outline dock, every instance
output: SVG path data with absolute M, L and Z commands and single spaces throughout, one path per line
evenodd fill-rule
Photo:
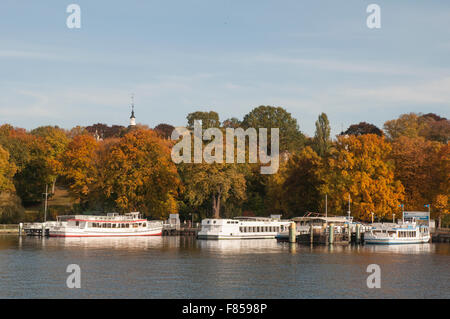
M 440 228 L 442 229 L 437 229 L 432 232 L 431 235 L 431 242 L 438 243 L 450 243 L 450 228 Z
M 163 227 L 162 235 L 165 236 L 195 236 L 195 238 L 200 230 L 199 226 L 195 227 L 191 227 L 190 225 L 184 225 L 178 224 L 174 225 L 168 224 L 164 224 Z

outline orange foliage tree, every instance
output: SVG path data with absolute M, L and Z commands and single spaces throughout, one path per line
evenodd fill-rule
M 171 158 L 170 151 L 166 141 L 162 140 L 154 131 L 142 128 L 131 131 L 111 146 L 108 151 L 103 166 L 103 191 L 106 197 L 116 203 L 118 209 L 124 212 L 139 211 L 154 218 L 162 218 L 167 217 L 169 213 L 177 213 L 176 197 L 181 186 L 177 170 Z
M 87 204 L 90 198 L 91 193 L 97 186 L 99 173 L 98 172 L 99 163 L 98 162 L 98 156 L 100 147 L 98 142 L 91 135 L 79 135 L 74 137 L 72 141 L 68 145 L 66 151 L 61 155 L 60 160 L 63 166 L 62 174 L 65 177 L 68 188 L 72 196 L 79 200 L 82 206 Z
M 442 166 L 445 153 L 440 151 L 444 146 L 437 142 L 428 141 L 421 137 L 409 138 L 411 137 L 401 136 L 392 143 L 393 150 L 391 156 L 395 164 L 395 177 L 400 180 L 405 188 L 405 206 L 406 210 L 424 210 L 424 204 L 432 203 L 437 194 L 444 191 L 445 185 L 445 176 L 447 176 L 447 186 L 448 184 L 448 173 Z
M 391 147 L 384 137 L 372 134 L 357 136 L 339 136 L 330 155 L 326 161 L 323 173 L 325 182 L 321 187 L 322 194 L 328 194 L 330 214 L 344 215 L 347 209 L 348 198 L 350 194 L 352 205 L 352 216 L 366 220 L 370 220 L 371 212 L 375 213 L 379 218 L 388 217 L 397 209 L 404 196 L 404 189 L 400 182 L 394 180 L 394 166 L 388 157 L 391 151 Z

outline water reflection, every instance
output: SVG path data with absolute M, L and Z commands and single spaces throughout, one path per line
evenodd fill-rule
M 388 245 L 365 245 L 363 249 L 369 252 L 396 254 L 417 254 L 430 253 L 434 252 L 435 248 L 434 244 L 428 243 L 423 244 L 410 244 Z
M 197 245 L 200 249 L 204 250 L 219 251 L 224 254 L 231 253 L 229 254 L 242 253 L 278 253 L 285 249 L 284 245 L 279 244 L 276 239 L 252 239 L 250 240 L 198 240 Z

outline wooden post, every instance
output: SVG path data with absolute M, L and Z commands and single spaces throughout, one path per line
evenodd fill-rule
M 329 238 L 329 244 L 333 244 L 334 240 L 334 224 L 331 223 L 329 226 L 329 235 L 328 240 Z
M 313 228 L 313 224 L 311 222 L 310 227 L 310 243 L 313 244 L 314 232 Z
M 42 230 L 41 235 L 44 239 L 45 235 L 45 231 L 46 233 L 45 227 L 45 223 L 46 222 L 42 223 Z
M 350 221 L 347 225 L 347 231 L 348 239 L 347 237 L 348 243 L 351 243 L 351 228 Z
M 356 224 L 356 243 L 359 243 L 360 241 L 360 224 Z
M 22 235 L 23 223 L 19 223 L 19 236 L 21 236 Z
M 291 243 L 295 243 L 296 241 L 296 226 L 295 222 L 293 222 L 290 224 L 289 231 L 289 242 Z

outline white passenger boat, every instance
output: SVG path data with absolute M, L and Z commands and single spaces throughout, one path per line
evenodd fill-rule
M 278 219 L 259 217 L 238 217 L 233 219 L 203 219 L 201 225 L 201 229 L 198 233 L 197 237 L 200 239 L 273 239 L 278 233 L 287 229 L 290 223 L 287 221 L 282 221 Z
M 138 212 L 134 212 L 123 215 L 115 213 L 110 213 L 105 216 L 85 215 L 58 216 L 57 224 L 49 228 L 49 237 L 116 237 L 139 236 L 155 236 L 162 235 L 162 231 L 163 225 L 162 221 L 149 221 L 142 218 Z
M 381 223 L 371 224 L 370 228 L 366 232 L 364 236 L 364 240 L 366 244 L 406 244 L 427 243 L 431 239 L 429 228 L 429 212 L 404 212 L 402 221 L 395 223 Z

